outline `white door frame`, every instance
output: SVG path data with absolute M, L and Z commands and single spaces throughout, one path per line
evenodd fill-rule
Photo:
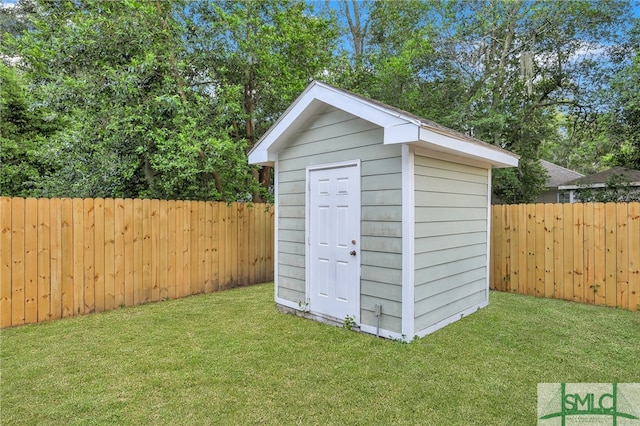
M 361 292 L 360 288 L 361 266 L 360 256 L 361 250 L 361 172 L 360 167 L 362 162 L 358 159 L 348 161 L 306 166 L 305 189 L 305 280 L 305 302 L 309 304 L 311 293 L 310 283 L 311 277 L 310 238 L 310 212 L 311 199 L 310 186 L 310 178 L 311 172 L 327 169 L 331 169 L 351 167 L 356 167 L 358 177 L 355 190 L 357 193 L 358 207 L 354 213 L 356 217 L 358 225 L 357 236 L 357 244 L 356 249 L 358 252 L 356 267 L 357 284 L 357 296 L 355 302 L 356 309 L 355 316 L 355 322 L 360 325 L 360 306 Z M 311 312 L 316 315 L 322 316 L 322 313 L 314 312 L 312 308 Z

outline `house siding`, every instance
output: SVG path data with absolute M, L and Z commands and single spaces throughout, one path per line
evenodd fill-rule
M 360 246 L 361 272 L 360 292 L 361 324 L 376 325 L 374 309 L 376 303 L 383 304 L 382 328 L 397 332 L 401 330 L 402 230 L 402 199 L 401 148 L 397 146 L 386 146 L 382 144 L 382 129 L 371 123 L 340 110 L 328 109 L 315 115 L 305 127 L 279 152 L 278 157 L 278 297 L 296 303 L 305 299 L 305 228 L 306 166 L 327 164 L 359 159 L 361 163 L 361 236 Z
M 415 278 L 415 330 L 422 330 L 486 300 L 487 231 L 488 169 L 416 155 L 415 160 Z

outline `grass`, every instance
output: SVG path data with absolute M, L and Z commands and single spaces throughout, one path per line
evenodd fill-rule
M 0 332 L 0 424 L 305 424 L 442 424 L 523 425 L 536 423 L 536 387 L 538 382 L 632 382 L 640 379 L 640 313 L 494 292 L 487 308 L 411 344 L 388 341 L 276 312 L 272 299 L 273 285 L 267 284 L 52 322 L 7 329 Z

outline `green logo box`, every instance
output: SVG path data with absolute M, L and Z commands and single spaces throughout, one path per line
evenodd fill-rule
M 545 426 L 556 426 L 587 425 L 591 426 L 608 425 L 621 426 L 625 425 L 640 426 L 640 383 L 539 383 L 537 390 L 538 403 L 537 410 L 538 425 Z

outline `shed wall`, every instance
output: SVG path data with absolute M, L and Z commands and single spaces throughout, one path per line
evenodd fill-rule
M 305 300 L 305 183 L 307 166 L 361 159 L 361 240 L 360 244 L 361 262 L 361 324 L 375 325 L 374 305 L 382 302 L 383 312 L 380 326 L 387 330 L 401 332 L 402 230 L 402 198 L 401 147 L 396 145 L 386 147 L 382 142 L 382 129 L 371 123 L 340 110 L 328 109 L 316 115 L 279 153 L 278 160 L 278 297 L 297 303 Z
M 481 168 L 415 155 L 415 330 L 422 330 L 486 300 L 487 231 L 488 169 Z

